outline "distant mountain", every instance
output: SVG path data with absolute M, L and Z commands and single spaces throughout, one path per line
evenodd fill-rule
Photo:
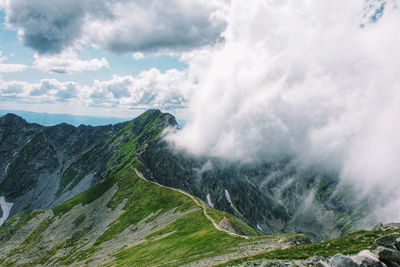
M 128 120 L 128 118 L 104 117 L 83 116 L 79 116 L 67 114 L 54 114 L 33 112 L 29 111 L 17 110 L 0 110 L 0 117 L 9 113 L 15 114 L 25 119 L 31 123 L 35 123 L 46 126 L 51 126 L 62 123 L 67 123 L 75 126 L 84 125 L 98 126 L 105 125 L 115 124 L 123 122 Z

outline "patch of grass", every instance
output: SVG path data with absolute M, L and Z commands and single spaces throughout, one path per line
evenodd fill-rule
M 224 213 L 225 217 L 227 217 L 230 223 L 233 227 L 236 232 L 243 235 L 252 236 L 259 236 L 259 233 L 254 229 L 241 220 L 229 213 Z
M 40 236 L 50 225 L 54 220 L 55 219 L 53 216 L 52 218 L 48 218 L 42 221 L 37 227 L 31 234 L 28 238 L 23 241 L 19 246 L 12 251 L 11 252 L 7 257 L 11 257 L 19 253 L 23 252 L 25 253 L 30 251 L 40 240 Z
M 53 208 L 54 216 L 61 216 L 68 212 L 69 211 L 75 206 L 79 204 L 85 205 L 90 203 L 94 201 L 104 194 L 106 191 L 110 189 L 113 185 L 114 184 L 112 179 L 107 179 L 102 181 L 93 187 L 86 191 L 79 194 L 67 201 L 58 206 Z
M 236 232 L 236 233 L 249 236 L 259 236 L 259 233 L 254 229 L 241 220 L 229 213 L 213 209 L 214 208 L 207 208 L 207 212 L 210 217 L 214 219 L 214 221 L 218 224 L 224 217 L 228 219 L 230 224 Z
M 71 165 L 64 173 L 61 179 L 60 186 L 60 187 L 58 190 L 57 195 L 59 195 L 67 186 L 78 174 L 78 172 L 73 169 Z
M 86 219 L 86 215 L 84 214 L 79 215 L 76 219 L 75 219 L 73 223 L 75 227 L 77 227 Z
M 183 216 L 171 224 L 159 231 L 147 237 L 149 241 L 137 246 L 126 249 L 120 252 L 115 255 L 116 259 L 111 265 L 130 266 L 141 266 L 163 264 L 168 262 L 168 266 L 174 266 L 184 264 L 192 261 L 196 258 L 200 258 L 207 254 L 207 257 L 223 254 L 242 243 L 245 242 L 244 239 L 233 237 L 223 232 L 216 230 L 212 224 L 203 214 L 202 210 L 197 211 Z M 154 238 L 172 232 L 174 232 L 167 237 L 153 241 Z
M 70 239 L 67 240 L 65 244 L 65 247 L 71 247 L 77 245 L 75 244 L 93 228 L 91 227 L 89 227 L 80 231 L 75 232 Z
M 53 216 L 42 221 L 38 226 L 27 239 L 22 242 L 21 246 L 24 246 L 23 251 L 26 252 L 30 251 L 40 240 L 40 235 L 53 223 L 55 219 Z
M 47 252 L 42 254 L 43 255 L 39 255 L 39 259 L 38 257 L 34 262 L 34 265 L 44 264 L 48 262 L 56 253 L 57 251 L 63 247 L 65 243 L 64 241 L 60 241 L 53 247 L 48 251 Z
M 210 217 L 218 224 L 224 217 L 224 212 L 218 211 L 212 208 L 207 208 L 207 212 Z
M 111 239 L 120 233 L 129 226 L 137 223 L 151 214 L 156 212 L 161 209 L 165 211 L 170 210 L 174 208 L 178 208 L 177 211 L 184 211 L 196 207 L 193 201 L 188 197 L 182 194 L 169 189 L 154 185 L 137 177 L 135 172 L 131 168 L 130 166 L 127 166 L 112 178 L 118 183 L 118 192 L 114 195 L 112 199 L 107 205 L 111 208 L 116 208 L 123 200 L 127 200 L 126 206 L 126 211 L 115 221 L 110 225 L 105 233 L 96 240 L 96 246 Z
M 42 213 L 44 213 L 44 211 L 40 210 L 35 210 L 31 211 L 24 211 L 16 215 L 9 219 L 1 226 L 0 227 L 0 241 L 3 242 L 7 242 L 12 236 L 15 233 L 29 221 Z

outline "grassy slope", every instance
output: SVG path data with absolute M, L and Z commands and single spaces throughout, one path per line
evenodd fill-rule
M 33 233 L 15 250 L 10 254 L 27 253 L 43 238 L 43 234 L 53 221 L 67 213 L 75 206 L 81 204 L 88 204 L 97 199 L 115 184 L 118 184 L 118 190 L 107 205 L 110 209 L 116 207 L 124 200 L 128 199 L 123 214 L 116 220 L 110 224 L 106 232 L 96 240 L 94 246 L 86 250 L 78 252 L 78 248 L 82 243 L 86 234 L 90 229 L 76 233 L 71 233 L 70 239 L 65 242 L 62 240 L 43 253 L 38 253 L 31 263 L 35 264 L 46 263 L 60 249 L 67 247 L 72 248 L 71 252 L 58 260 L 59 264 L 69 264 L 90 258 L 97 250 L 102 243 L 112 239 L 129 226 L 135 224 L 158 210 L 167 211 L 175 208 L 179 211 L 186 211 L 197 207 L 192 199 L 178 192 L 149 183 L 137 177 L 130 167 L 127 166 L 115 174 L 115 175 L 53 209 L 54 217 L 49 218 L 39 225 Z M 157 232 L 147 236 L 147 242 L 133 247 L 127 248 L 114 255 L 115 261 L 109 264 L 130 265 L 160 264 L 168 262 L 172 265 L 190 262 L 202 258 L 225 254 L 242 243 L 247 241 L 241 238 L 233 237 L 223 232 L 216 230 L 212 224 L 204 215 L 201 209 L 185 215 Z M 234 217 L 229 217 L 230 222 L 243 232 L 250 233 L 249 227 Z M 11 219 L 4 227 L 0 227 L 0 232 L 6 231 L 7 225 L 16 220 L 27 222 L 27 214 L 22 213 Z M 207 212 L 212 212 L 213 216 L 222 218 L 225 213 L 209 208 Z M 73 222 L 80 224 L 85 218 L 82 214 Z M 165 233 L 173 233 L 160 239 Z M 156 219 L 151 216 L 149 220 Z

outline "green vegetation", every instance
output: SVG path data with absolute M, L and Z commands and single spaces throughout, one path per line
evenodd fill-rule
M 114 173 L 120 170 L 125 165 L 133 160 L 135 156 L 135 151 L 141 148 L 149 142 L 155 140 L 160 134 L 165 127 L 163 120 L 166 115 L 153 110 L 144 113 L 137 118 L 131 121 L 117 133 L 115 137 L 111 138 L 107 142 L 113 149 L 113 154 L 110 160 L 108 161 L 107 166 L 111 173 Z
M 116 221 L 111 224 L 106 232 L 96 241 L 96 246 L 106 241 L 111 239 L 120 233 L 130 225 L 135 224 L 144 218 L 160 210 L 164 212 L 177 207 L 177 211 L 185 211 L 196 207 L 193 201 L 188 197 L 175 191 L 154 185 L 138 178 L 130 166 L 127 166 L 115 176 L 113 178 L 117 183 L 119 188 L 118 191 L 110 202 L 108 206 L 114 208 L 125 199 L 127 199 L 126 207 L 129 207 Z
M 89 227 L 85 229 L 80 231 L 75 232 L 70 239 L 68 239 L 65 243 L 65 247 L 71 247 L 77 244 L 75 243 L 77 242 L 84 236 L 93 228 L 91 227 Z
M 77 227 L 86 219 L 86 215 L 85 214 L 81 214 L 81 215 L 77 217 L 73 223 L 75 227 Z
M 149 241 L 140 245 L 129 248 L 115 255 L 117 259 L 113 264 L 128 266 L 136 266 L 155 265 L 169 262 L 168 265 L 173 266 L 184 264 L 202 258 L 206 255 L 209 257 L 223 254 L 235 247 L 244 242 L 244 239 L 232 237 L 225 233 L 216 230 L 209 220 L 206 219 L 201 210 L 188 214 L 182 217 L 163 229 L 147 237 Z M 157 238 L 167 234 L 169 236 L 157 240 Z M 171 261 L 178 260 L 174 262 Z
M 248 225 L 231 214 L 226 212 L 221 211 L 210 208 L 207 208 L 207 212 L 210 217 L 214 219 L 214 220 L 218 225 L 223 218 L 227 218 L 228 219 L 230 224 L 237 233 L 242 235 L 255 236 L 259 235 L 257 231 Z
M 88 190 L 77 195 L 69 200 L 58 206 L 52 209 L 54 213 L 55 216 L 61 216 L 68 212 L 69 211 L 75 206 L 79 204 L 85 205 L 90 203 L 97 199 L 101 196 L 109 189 L 113 186 L 113 181 L 112 179 L 108 179 L 102 181 L 98 184 Z
M 5 222 L 5 224 L 1 227 L 0 228 L 0 242 L 7 242 L 12 236 L 15 232 L 16 232 L 22 227 L 30 220 L 44 212 L 45 211 L 36 210 L 32 210 L 34 211 L 24 211 L 14 216 Z
M 62 264 L 68 264 L 79 261 L 86 261 L 97 251 L 101 250 L 101 244 L 114 238 L 129 226 L 134 225 L 147 218 L 146 223 L 150 223 L 167 211 L 174 210 L 178 212 L 192 211 L 172 222 L 160 230 L 148 235 L 145 242 L 136 246 L 123 248 L 114 255 L 115 261 L 110 265 L 139 265 L 156 264 L 174 261 L 171 265 L 181 264 L 194 261 L 201 258 L 215 256 L 228 253 L 242 243 L 254 241 L 231 236 L 223 232 L 216 230 L 212 223 L 204 216 L 203 211 L 191 198 L 179 192 L 150 183 L 139 178 L 130 163 L 118 172 L 87 191 L 80 194 L 53 209 L 54 216 L 44 220 L 20 246 L 12 252 L 12 255 L 29 252 L 43 238 L 42 234 L 56 219 L 66 214 L 75 206 L 80 204 L 85 205 L 90 203 L 100 197 L 116 183 L 119 187 L 108 204 L 108 208 L 114 209 L 125 201 L 125 210 L 119 218 L 110 224 L 104 234 L 99 237 L 91 248 L 81 251 L 77 249 L 86 241 L 85 236 L 91 231 L 92 227 L 85 228 L 73 233 L 70 238 L 63 242 L 58 242 L 41 253 L 36 256 L 34 262 L 38 264 L 46 263 L 60 250 L 68 249 L 62 257 L 57 260 Z M 229 214 L 209 208 L 208 212 L 215 218 L 221 218 L 225 217 L 243 233 L 256 234 L 251 228 Z M 87 219 L 85 214 L 80 214 L 73 222 L 76 227 L 80 225 Z M 136 160 L 131 163 L 135 167 L 140 167 L 140 162 Z

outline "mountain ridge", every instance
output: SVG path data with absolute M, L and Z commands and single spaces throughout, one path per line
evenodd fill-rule
M 151 110 L 130 121 L 113 125 L 93 127 L 89 126 L 76 127 L 64 124 L 49 127 L 27 124 L 36 130 L 37 138 L 35 142 L 24 143 L 29 137 L 24 137 L 14 146 L 4 148 L 4 142 L 0 143 L 0 149 L 14 151 L 18 145 L 23 148 L 16 155 L 16 159 L 0 161 L 0 170 L 3 174 L 0 178 L 0 197 L 4 195 L 9 202 L 14 203 L 10 216 L 25 209 L 48 208 L 59 204 L 71 197 L 90 188 L 113 173 L 118 171 L 136 157 L 143 163 L 139 170 L 149 180 L 165 186 L 181 189 L 201 199 L 213 207 L 233 214 L 265 234 L 278 233 L 304 233 L 315 241 L 333 238 L 360 228 L 367 228 L 369 224 L 362 226 L 362 219 L 367 211 L 367 202 L 355 209 L 351 202 L 351 194 L 334 195 L 338 182 L 337 177 L 314 169 L 300 168 L 290 160 L 258 165 L 249 165 L 208 157 L 196 157 L 173 148 L 166 142 L 161 134 L 168 127 L 178 130 L 175 118 L 170 114 L 155 110 Z M 19 186 L 12 183 L 14 176 L 16 181 L 27 176 L 21 183 L 23 191 L 18 191 Z M 34 159 L 28 161 L 29 155 L 35 155 Z M 8 175 L 3 175 L 6 168 Z M 29 207 L 22 204 L 30 203 Z

